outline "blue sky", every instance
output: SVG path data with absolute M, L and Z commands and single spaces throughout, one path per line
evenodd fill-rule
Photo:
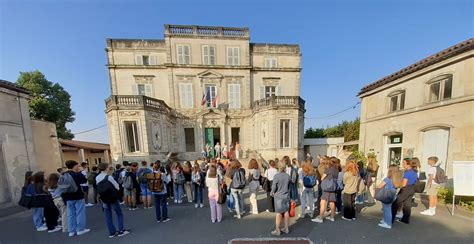
M 158 1 L 84 0 L 44 1 L 0 0 L 0 79 L 16 81 L 20 71 L 41 70 L 52 82 L 59 82 L 72 95 L 72 107 L 76 114 L 76 121 L 68 126 L 75 133 L 105 124 L 104 99 L 110 95 L 109 81 L 106 67 L 105 38 L 163 38 L 163 24 L 187 24 L 250 27 L 251 42 L 286 43 L 296 43 L 302 45 L 302 96 L 306 101 L 306 118 L 323 117 L 340 111 L 358 102 L 357 93 L 363 86 L 434 53 L 473 36 L 473 2 L 466 0 L 426 1 L 410 0 L 336 1 L 295 1 Z M 305 119 L 305 127 L 318 127 L 336 124 L 341 121 L 354 119 L 360 113 L 358 108 L 324 119 Z M 103 128 L 89 133 L 78 135 L 75 139 L 108 142 L 107 129 Z

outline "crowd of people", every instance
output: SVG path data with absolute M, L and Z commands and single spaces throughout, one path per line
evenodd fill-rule
M 326 221 L 334 222 L 337 215 L 341 214 L 341 219 L 347 221 L 356 221 L 356 204 L 381 202 L 383 217 L 378 225 L 383 228 L 390 229 L 396 220 L 409 225 L 413 200 L 418 182 L 425 180 L 425 189 L 430 199 L 429 208 L 420 214 L 435 215 L 437 190 L 447 180 L 444 172 L 437 164 L 438 159 L 434 156 L 428 159 L 429 168 L 426 175 L 420 171 L 420 161 L 416 158 L 404 159 L 401 166 L 393 165 L 389 167 L 387 176 L 377 183 L 379 166 L 374 157 L 369 157 L 366 164 L 350 156 L 343 164 L 337 157 L 319 156 L 315 159 L 309 154 L 301 163 L 296 159 L 291 159 L 287 156 L 269 161 L 250 159 L 246 170 L 237 158 L 228 159 L 208 158 L 202 160 L 181 162 L 173 161 L 148 163 L 144 161 L 130 163 L 126 161 L 113 167 L 103 162 L 89 170 L 87 163 L 80 164 L 72 160 L 65 163 L 67 170 L 45 176 L 43 172 L 27 172 L 25 176 L 25 185 L 22 196 L 23 205 L 32 208 L 34 225 L 38 231 L 56 232 L 61 230 L 71 236 L 82 235 L 90 231 L 86 226 L 86 207 L 98 204 L 103 210 L 110 238 L 126 235 L 131 232 L 124 227 L 123 206 L 132 211 L 137 210 L 140 203 L 144 209 L 154 208 L 156 221 L 164 224 L 171 220 L 168 211 L 169 204 L 194 203 L 195 208 L 204 208 L 204 193 L 207 192 L 208 204 L 210 211 L 210 222 L 219 224 L 223 219 L 222 209 L 224 205 L 237 220 L 244 217 L 248 208 L 250 214 L 258 214 L 262 212 L 258 207 L 257 196 L 263 190 L 266 194 L 267 203 L 265 212 L 275 212 L 275 228 L 270 234 L 279 236 L 283 233 L 289 233 L 289 218 L 295 216 L 295 205 L 300 205 L 301 211 L 298 217 L 302 219 L 309 215 L 312 222 L 319 223 Z M 250 207 L 244 205 L 244 191 L 248 187 Z M 94 203 L 89 203 L 89 187 L 92 187 L 91 196 Z M 117 228 L 113 221 L 113 212 L 117 217 Z

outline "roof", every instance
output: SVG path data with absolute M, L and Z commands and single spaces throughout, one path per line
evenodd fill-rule
M 110 150 L 110 145 L 108 144 L 99 143 L 82 141 L 72 140 L 59 139 L 59 144 L 60 142 L 61 146 L 66 146 L 84 149 L 103 150 Z
M 358 94 L 359 96 L 367 92 L 390 83 L 398 79 L 420 70 L 427 67 L 447 59 L 463 53 L 474 49 L 474 38 L 472 38 L 452 46 L 448 48 L 430 56 L 419 61 L 385 77 L 374 82 L 362 88 Z
M 30 94 L 30 92 L 24 88 L 14 83 L 4 80 L 0 79 L 0 87 L 1 87 L 18 92 L 26 94 Z

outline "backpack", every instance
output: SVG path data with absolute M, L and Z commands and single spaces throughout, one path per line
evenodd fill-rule
M 59 187 L 62 191 L 62 193 L 71 193 L 76 192 L 78 191 L 78 187 L 76 183 L 70 173 L 66 172 L 61 175 L 58 181 L 58 189 Z
M 357 187 L 357 193 L 360 194 L 364 193 L 366 190 L 366 184 L 363 178 L 361 177 L 358 178 Z
M 148 173 L 150 174 L 146 174 L 145 176 L 147 180 L 147 185 L 151 192 L 159 193 L 163 191 L 164 190 L 164 186 L 162 178 L 161 179 L 162 174 L 160 173 Z
M 316 178 L 313 174 L 312 176 L 303 176 L 303 184 L 305 188 L 313 188 L 316 184 Z
M 122 184 L 124 189 L 131 190 L 133 188 L 133 184 L 131 174 L 130 172 L 126 172 L 125 176 L 121 178 L 123 183 Z
M 295 184 L 297 181 L 297 176 L 296 169 L 293 167 L 291 167 L 290 179 L 291 183 Z
M 97 184 L 97 190 L 96 188 L 97 193 L 99 196 L 100 200 L 104 203 L 109 204 L 117 202 L 119 198 L 119 192 L 115 187 L 108 179 L 108 174 L 104 179 Z
M 440 166 L 436 166 L 436 173 L 434 179 L 435 183 L 439 184 L 446 183 L 447 181 L 447 177 L 445 172 Z
M 97 184 L 96 180 L 96 176 L 99 175 L 95 172 L 91 172 L 88 177 L 87 180 L 90 185 L 96 186 Z
M 120 175 L 123 170 L 123 168 L 117 170 L 115 170 L 112 175 L 112 176 L 116 182 L 117 181 L 120 185 L 124 182 L 121 182 Z
M 238 171 L 233 174 L 231 185 L 231 188 L 236 189 L 242 189 L 245 187 L 246 183 L 245 176 L 245 172 L 241 169 L 238 170 Z
M 185 183 L 185 178 L 183 173 L 182 172 L 178 172 L 180 173 L 177 173 L 175 178 L 174 181 L 175 184 L 179 184 L 180 185 Z
M 139 172 L 138 177 L 138 182 L 142 184 L 146 184 L 147 182 L 147 175 L 150 173 L 147 173 L 148 169 L 143 169 Z

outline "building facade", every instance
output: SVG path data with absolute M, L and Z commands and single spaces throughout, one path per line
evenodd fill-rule
M 427 158 L 431 156 L 437 156 L 441 162 L 440 166 L 446 170 L 448 176 L 452 177 L 452 161 L 474 161 L 474 39 L 470 39 L 433 55 L 362 88 L 359 94 L 361 100 L 360 131 L 360 141 L 359 148 L 366 153 L 375 153 L 384 173 L 381 177 L 385 175 L 390 164 L 399 164 L 403 158 L 418 157 L 421 161 L 422 172 L 428 169 Z
M 111 89 L 111 95 L 106 101 L 106 111 L 112 159 L 115 163 L 124 160 L 149 160 L 164 159 L 168 152 L 178 153 L 178 158 L 190 160 L 198 158 L 207 143 L 212 149 L 216 143 L 226 144 L 229 149 L 239 142 L 244 156 L 260 154 L 265 158 L 272 158 L 287 155 L 294 157 L 302 156 L 303 151 L 304 117 L 304 100 L 300 98 L 301 53 L 298 45 L 250 43 L 249 30 L 245 28 L 165 25 L 164 39 L 145 40 L 121 39 L 108 39 L 106 48 Z

